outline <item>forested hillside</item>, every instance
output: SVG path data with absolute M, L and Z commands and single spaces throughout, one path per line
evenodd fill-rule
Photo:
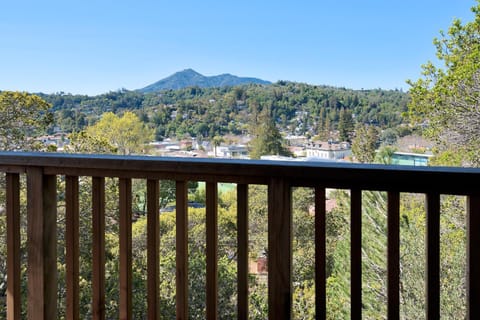
M 268 108 L 278 127 L 286 134 L 303 134 L 315 136 L 338 128 L 343 110 L 348 117 L 358 123 L 372 124 L 381 128 L 394 127 L 402 123 L 402 113 L 407 110 L 408 94 L 397 90 L 354 90 L 324 86 L 315 86 L 299 83 L 282 81 L 271 85 L 260 85 L 254 84 L 231 87 L 213 88 L 190 87 L 178 90 L 168 90 L 151 93 L 144 93 L 123 90 L 95 96 L 72 95 L 63 93 L 40 96 L 52 104 L 56 117 L 56 124 L 65 132 L 79 131 L 97 121 L 101 114 L 105 112 L 121 113 L 127 110 L 135 112 L 146 123 L 155 130 L 155 137 L 159 140 L 166 137 L 211 137 L 229 134 L 241 134 L 248 131 L 248 124 L 254 122 L 264 108 Z

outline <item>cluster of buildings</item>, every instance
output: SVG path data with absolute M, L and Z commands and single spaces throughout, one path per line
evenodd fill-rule
M 157 141 L 149 143 L 148 148 L 150 154 L 158 156 L 212 158 L 220 158 L 249 159 L 248 137 L 241 137 L 235 142 L 224 142 L 215 146 L 211 140 L 198 141 L 196 138 L 180 140 L 165 139 L 164 141 Z M 300 137 L 289 137 L 290 150 L 295 157 L 305 160 L 316 161 L 314 160 L 341 161 L 351 158 L 351 148 L 349 143 L 345 142 L 336 142 L 332 141 L 322 142 L 317 141 L 312 142 Z M 51 135 L 47 135 L 36 138 L 36 140 L 42 143 L 49 150 L 50 148 L 61 152 L 69 142 L 67 136 L 63 133 L 58 132 Z M 272 155 L 269 159 L 274 159 L 276 155 Z
M 180 157 L 215 158 L 236 159 L 249 159 L 249 152 L 248 143 L 250 138 L 246 136 L 241 136 L 234 139 L 224 139 L 227 141 L 216 145 L 211 140 L 206 140 L 200 141 L 194 138 L 189 139 L 177 140 L 166 139 L 162 141 L 151 142 L 148 146 L 149 154 L 157 156 Z M 345 161 L 350 161 L 352 158 L 352 152 L 350 143 L 344 141 L 340 142 L 332 140 L 326 141 L 312 141 L 302 136 L 287 136 L 290 152 L 293 154 L 294 158 L 273 155 L 263 156 L 262 159 L 269 160 L 280 160 L 287 161 L 291 160 L 304 161 L 328 161 L 332 162 Z M 433 155 L 429 154 L 421 154 L 410 152 L 395 152 L 392 160 L 392 164 L 423 166 L 427 165 L 429 158 Z M 63 133 L 57 132 L 51 135 L 47 135 L 36 138 L 36 140 L 44 145 L 47 150 L 55 150 L 61 152 L 69 142 L 67 136 Z
M 219 145 L 215 145 L 210 141 L 204 141 L 200 142 L 195 139 L 191 139 L 176 141 L 167 139 L 161 142 L 154 142 L 150 143 L 150 150 L 152 154 L 161 156 L 184 157 L 207 157 L 233 159 L 249 159 L 248 138 L 241 143 L 228 143 L 224 142 Z M 289 148 L 295 158 L 310 161 L 343 161 L 351 158 L 351 145 L 347 142 L 336 142 L 332 141 L 322 142 L 310 142 L 306 141 L 300 142 L 296 142 L 292 145 Z M 272 155 L 261 158 L 273 160 L 277 159 L 282 160 L 286 160 L 289 158 Z

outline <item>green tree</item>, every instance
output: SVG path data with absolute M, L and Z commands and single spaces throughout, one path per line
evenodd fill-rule
M 53 122 L 53 115 L 49 110 L 51 105 L 38 96 L 22 92 L 0 91 L 0 149 L 5 150 L 32 150 L 39 149 L 41 146 L 34 143 L 31 138 L 43 133 L 47 126 Z
M 86 133 L 91 136 L 107 141 L 112 145 L 116 147 L 119 153 L 125 155 L 135 153 L 140 153 L 144 152 L 146 148 L 145 144 L 153 139 L 153 130 L 149 128 L 132 112 L 125 112 L 121 118 L 111 112 L 108 112 L 103 114 L 101 119 L 92 126 L 86 127 Z
M 103 137 L 97 137 L 89 135 L 86 131 L 82 131 L 77 133 L 72 133 L 68 135 L 69 143 L 65 148 L 66 152 L 77 153 L 97 153 L 95 154 L 104 153 L 110 153 L 112 154 L 117 153 L 117 148 L 108 141 Z
M 480 119 L 480 111 L 478 107 L 480 102 L 480 2 L 478 0 L 476 5 L 472 9 L 476 19 L 463 25 L 459 19 L 454 20 L 447 33 L 440 31 L 440 37 L 434 39 L 438 60 L 444 64 L 441 68 L 430 62 L 422 66 L 422 77 L 415 82 L 409 80 L 411 101 L 409 105 L 409 114 L 414 121 L 428 124 L 426 134 L 436 142 L 437 150 L 439 154 L 448 150 L 455 150 L 463 155 L 462 165 L 480 165 Z
M 355 132 L 355 136 L 352 142 L 352 152 L 356 160 L 362 163 L 372 163 L 375 158 L 375 151 L 377 143 L 378 138 L 378 134 L 377 130 L 374 126 L 358 125 Z
M 396 151 L 396 148 L 388 145 L 383 145 L 378 151 L 378 152 L 375 157 L 375 162 L 382 164 L 392 164 L 392 160 L 393 156 Z
M 354 124 L 352 114 L 350 110 L 347 110 L 343 108 L 340 110 L 338 128 L 339 133 L 339 137 L 341 141 L 349 141 L 351 140 L 351 136 L 354 130 Z
M 212 138 L 212 142 L 214 147 L 214 156 L 217 157 L 217 147 L 219 147 L 224 140 L 223 137 L 219 136 L 215 136 Z
M 291 154 L 284 144 L 284 140 L 279 130 L 276 126 L 274 119 L 271 115 L 269 109 L 265 108 L 259 116 L 259 121 L 253 124 L 253 133 L 254 137 L 250 144 L 251 149 L 250 156 L 253 159 L 257 159 L 264 155 L 275 155 L 290 156 Z

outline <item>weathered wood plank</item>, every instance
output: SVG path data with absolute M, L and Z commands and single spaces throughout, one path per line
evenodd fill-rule
M 92 316 L 94 320 L 105 320 L 105 179 L 100 177 L 93 177 L 92 180 L 92 296 Z
M 19 174 L 6 174 L 6 203 L 7 225 L 7 320 L 21 320 L 21 288 L 20 249 L 20 189 Z
M 273 178 L 268 187 L 268 291 L 269 319 L 274 320 L 291 319 L 292 315 L 292 286 L 291 282 L 292 262 L 292 214 L 291 191 L 290 184 L 283 179 Z
M 440 195 L 437 193 L 430 193 L 426 195 L 426 219 L 427 224 L 426 233 L 426 277 L 426 319 L 440 319 Z
M 399 222 L 400 212 L 400 194 L 397 192 L 388 192 L 388 197 L 387 222 L 388 228 L 387 251 L 388 294 L 388 304 L 387 302 L 388 316 L 389 320 L 399 319 L 399 311 L 400 301 L 399 292 L 400 262 L 400 253 L 399 255 L 400 247 L 400 226 Z
M 248 218 L 249 214 L 248 209 L 248 185 L 244 184 L 238 184 L 237 187 L 237 262 L 237 293 L 238 297 L 237 316 L 239 320 L 247 320 L 249 312 L 248 303 L 248 243 L 249 239 L 248 234 Z
M 120 263 L 119 268 L 120 292 L 120 320 L 132 320 L 132 227 L 132 191 L 131 193 L 132 183 L 130 179 L 119 179 L 119 247 L 120 251 L 119 256 Z
M 66 176 L 66 194 L 65 198 L 66 204 L 66 225 L 65 234 L 66 256 L 65 260 L 66 266 L 66 318 L 70 320 L 76 320 L 80 319 L 79 308 L 79 181 L 77 176 Z
M 188 320 L 188 209 L 188 202 L 187 198 L 188 192 L 186 181 L 176 181 L 176 318 L 179 320 Z
M 362 230 L 361 225 L 362 221 L 361 217 L 362 213 L 362 191 L 359 189 L 352 189 L 351 194 L 351 267 L 351 319 L 362 319 L 362 277 L 361 252 Z
M 467 199 L 467 313 L 467 319 L 480 319 L 480 238 L 480 193 L 470 195 Z
M 27 212 L 28 262 L 28 309 L 27 311 L 28 319 L 54 319 L 57 315 L 57 272 L 56 247 L 56 176 L 44 176 L 41 168 L 29 168 L 27 172 Z
M 147 180 L 147 256 L 147 292 L 148 314 L 148 320 L 154 320 L 159 319 L 160 313 L 159 288 L 159 249 L 160 245 L 159 222 L 159 180 Z
M 316 319 L 326 319 L 326 201 L 325 188 L 316 187 L 315 190 L 315 301 Z

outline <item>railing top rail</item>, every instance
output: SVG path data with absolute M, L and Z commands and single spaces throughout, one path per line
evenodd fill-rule
M 323 162 L 251 160 L 196 158 L 187 158 L 78 154 L 50 153 L 0 152 L 0 169 L 9 172 L 23 172 L 30 167 L 43 167 L 46 174 L 66 174 L 84 176 L 100 176 L 189 180 L 266 184 L 273 178 L 287 179 L 292 185 L 307 186 L 321 185 L 325 187 L 370 190 L 417 192 L 433 192 L 457 194 L 480 193 L 480 169 L 474 168 L 446 167 L 423 167 Z

